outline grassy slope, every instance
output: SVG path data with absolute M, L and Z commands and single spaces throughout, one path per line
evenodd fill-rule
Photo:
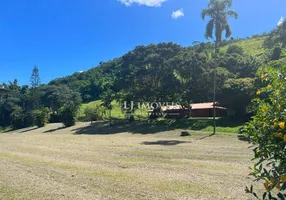
M 84 112 L 86 108 L 90 107 L 94 107 L 99 105 L 103 103 L 102 102 L 101 100 L 96 100 L 98 101 L 89 102 L 91 103 L 82 104 L 81 109 L 80 107 L 79 116 L 77 117 L 81 118 L 86 116 L 85 115 Z M 117 118 L 123 118 L 124 116 L 125 115 L 121 112 L 121 108 L 119 104 L 115 101 L 112 102 L 113 107 L 112 112 L 112 117 Z
M 112 118 L 125 118 L 124 112 L 123 114 L 122 112 L 120 103 L 114 101 L 112 102 L 113 108 L 111 114 L 112 114 Z M 99 100 L 88 103 L 82 105 L 79 112 L 78 118 L 82 118 L 86 116 L 85 115 L 84 112 L 86 108 L 96 106 L 101 104 L 102 102 Z M 147 117 L 147 110 L 137 110 L 135 114 L 138 116 L 139 115 L 145 117 Z
M 243 48 L 246 54 L 246 55 L 255 56 L 259 56 L 264 53 L 266 49 L 263 46 L 264 40 L 265 42 L 266 37 L 264 36 L 265 37 L 249 38 L 251 39 L 242 40 L 232 44 L 221 47 L 221 52 L 226 52 L 229 46 L 231 45 L 235 45 L 239 46 Z

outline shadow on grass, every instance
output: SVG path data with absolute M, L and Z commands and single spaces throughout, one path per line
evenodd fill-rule
M 1 129 L 0 134 L 3 134 L 15 131 L 17 129 L 9 129 L 7 130 L 2 130 Z
M 170 120 L 168 119 L 148 121 L 137 121 L 129 123 L 125 120 L 113 121 L 114 125 L 110 126 L 107 121 L 103 122 L 96 122 L 86 127 L 79 128 L 71 130 L 76 134 L 100 135 L 104 135 L 115 134 L 126 132 L 134 134 L 153 134 L 161 132 L 174 130 L 177 129 L 192 130 L 196 130 L 200 131 L 207 127 L 212 126 L 213 122 L 211 119 L 194 119 L 190 119 Z M 217 127 L 235 127 L 241 125 L 242 123 L 225 118 L 217 119 Z M 201 138 L 202 139 L 213 136 L 211 135 Z
M 89 126 L 75 129 L 71 130 L 74 131 L 74 134 L 78 134 L 99 135 L 105 135 L 122 133 L 126 132 L 134 134 L 153 134 L 166 131 L 174 130 L 175 129 L 168 126 L 151 124 L 147 124 L 142 122 L 137 122 L 129 123 L 118 125 L 114 125 L 110 126 L 107 122 L 97 122 Z
M 48 130 L 43 132 L 44 133 L 50 133 L 60 130 L 67 128 L 68 127 L 62 126 L 64 127 L 61 127 L 53 129 Z
M 215 135 L 214 133 L 211 134 L 206 136 L 196 139 L 196 141 L 201 140 L 205 140 L 203 139 L 209 138 Z
M 24 128 L 9 128 L 6 130 L 2 130 L 1 129 L 0 134 L 3 133 L 9 133 L 7 134 L 12 133 L 23 133 L 35 130 L 39 128 L 40 127 L 28 127 Z
M 160 140 L 158 141 L 154 141 L 150 142 L 146 141 L 140 144 L 147 145 L 158 145 L 169 146 L 173 146 L 184 143 L 191 143 L 186 141 L 172 140 Z
M 213 125 L 213 120 L 209 118 L 191 118 L 187 119 L 166 119 L 155 121 L 152 122 L 155 124 L 162 125 L 166 125 L 179 129 L 197 130 L 199 131 L 204 129 L 208 127 L 212 127 Z M 217 127 L 224 128 L 231 128 L 229 129 L 235 128 L 241 126 L 246 122 L 242 120 L 233 119 L 229 118 L 220 118 L 216 120 Z
M 31 131 L 38 129 L 40 128 L 38 127 L 34 127 L 32 128 L 27 129 L 25 130 L 19 132 L 22 133 L 23 133 Z

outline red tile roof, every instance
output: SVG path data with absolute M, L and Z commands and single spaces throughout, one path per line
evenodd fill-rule
M 191 104 L 192 110 L 210 109 L 213 109 L 213 102 L 208 102 L 206 103 L 199 103 Z M 179 110 L 183 109 L 181 105 L 176 105 L 174 106 L 162 106 L 162 111 L 173 110 Z M 220 104 L 217 102 L 216 101 L 216 106 L 214 106 L 218 109 L 222 109 L 226 110 L 226 108 L 217 106 Z

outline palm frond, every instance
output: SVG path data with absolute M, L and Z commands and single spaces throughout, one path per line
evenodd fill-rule
M 206 15 L 207 10 L 206 12 L 207 9 L 203 9 L 201 13 L 201 18 L 204 20 L 207 14 Z
M 205 35 L 206 39 L 213 38 L 213 33 L 215 33 L 216 41 L 219 44 L 222 40 L 222 36 L 224 30 L 226 38 L 230 37 L 232 33 L 230 27 L 228 23 L 228 17 L 233 17 L 238 18 L 238 13 L 233 10 L 228 10 L 232 7 L 233 0 L 209 0 L 208 7 L 209 8 L 204 9 L 201 14 L 202 19 L 206 18 L 207 15 L 211 19 L 208 23 L 206 29 Z
M 214 23 L 214 19 L 211 19 L 208 23 L 206 28 L 205 37 L 208 38 L 206 39 L 213 38 Z
M 202 19 L 204 20 L 206 16 L 209 16 L 210 12 L 210 10 L 208 9 L 203 9 L 202 13 L 201 14 Z
M 229 24 L 226 24 L 224 28 L 225 30 L 225 37 L 228 38 L 232 35 L 232 33 L 231 28 Z
M 236 18 L 237 20 L 238 16 L 238 13 L 237 12 L 233 10 L 229 10 L 228 12 L 227 10 L 227 15 L 230 16 L 232 16 Z
M 214 18 L 216 14 L 216 10 L 215 10 L 212 8 L 206 8 L 208 9 L 203 9 L 202 13 L 201 14 L 202 19 L 204 20 L 206 16 L 209 16 L 210 18 Z

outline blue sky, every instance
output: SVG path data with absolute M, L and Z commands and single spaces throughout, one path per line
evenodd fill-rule
M 207 6 L 208 0 L 89 0 L 0 0 L 0 83 L 17 78 L 20 84 L 28 84 L 33 65 L 39 66 L 42 83 L 48 83 L 51 79 L 65 76 L 97 66 L 100 61 L 107 61 L 120 56 L 131 50 L 137 45 L 146 45 L 151 43 L 168 42 L 173 42 L 184 46 L 191 45 L 193 41 L 204 41 L 204 31 L 206 23 L 200 17 L 201 10 Z M 239 20 L 230 20 L 233 31 L 233 37 L 244 37 L 268 31 L 275 27 L 281 17 L 286 17 L 286 0 L 233 0 L 233 9 L 239 12 Z

